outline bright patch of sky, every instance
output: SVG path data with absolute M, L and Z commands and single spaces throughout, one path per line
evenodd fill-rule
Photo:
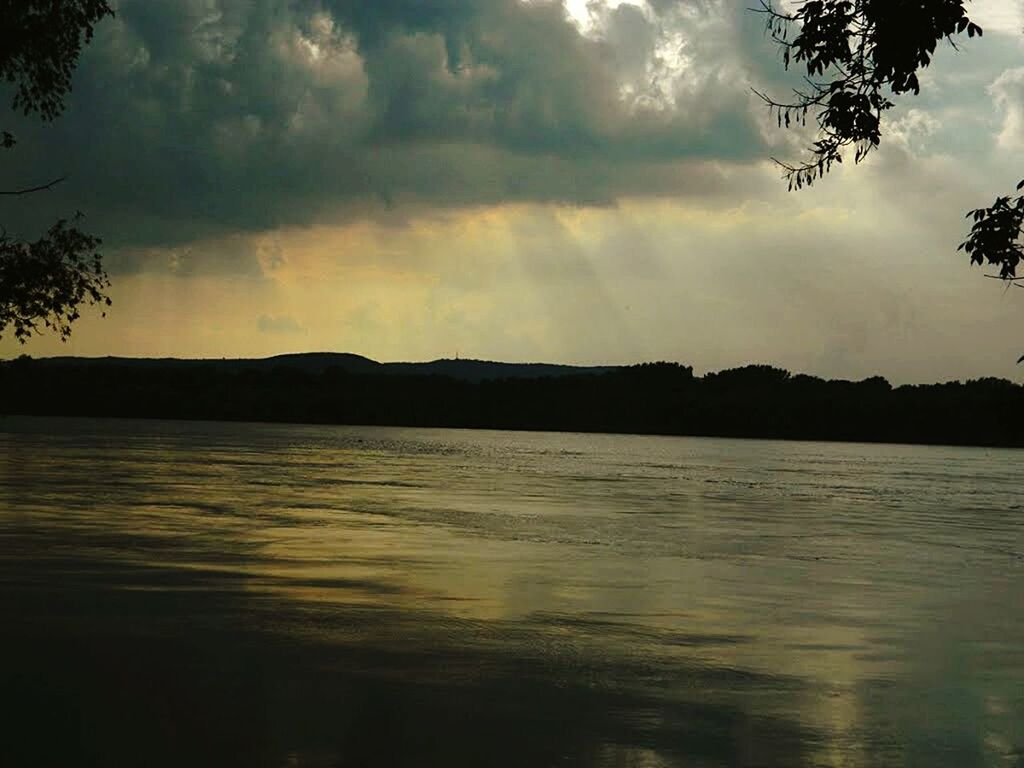
M 1024 3 L 1019 0 L 975 0 L 968 7 L 969 16 L 985 30 L 995 32 L 1015 33 L 1020 34 L 1024 33 Z
M 630 3 L 625 0 L 564 0 L 564 5 L 568 16 L 584 34 L 593 34 L 599 26 L 599 20 L 603 11 L 610 10 L 624 4 L 634 5 L 645 9 L 646 3 Z
M 563 0 L 567 16 L 584 36 L 595 39 L 608 38 L 611 13 L 624 6 L 639 11 L 655 30 L 656 36 L 645 70 L 639 78 L 625 74 L 620 90 L 620 95 L 624 101 L 640 108 L 660 110 L 676 107 L 676 91 L 691 62 L 687 52 L 688 39 L 685 33 L 659 17 L 644 0 Z M 679 17 L 686 18 L 685 4 L 681 3 L 678 12 Z

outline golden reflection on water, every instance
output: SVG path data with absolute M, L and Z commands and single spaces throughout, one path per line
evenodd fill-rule
M 902 763 L 919 742 L 953 737 L 933 727 L 980 734 L 980 764 L 1014 766 L 1024 740 L 1013 722 L 1024 714 L 1021 659 L 1024 523 L 997 511 L 1016 502 L 1002 481 L 1015 474 L 1016 456 L 900 446 L 839 446 L 622 437 L 287 427 L 108 425 L 99 423 L 60 441 L 49 428 L 7 436 L 2 479 L 8 506 L 0 521 L 11 532 L 40 531 L 91 559 L 196 575 L 194 590 L 236 588 L 255 604 L 290 605 L 319 617 L 370 608 L 408 617 L 383 634 L 361 635 L 342 621 L 274 622 L 267 630 L 328 643 L 377 642 L 403 647 L 444 642 L 457 649 L 534 658 L 574 676 L 596 665 L 621 679 L 597 679 L 600 685 L 636 687 L 658 698 L 745 708 L 806 728 L 801 764 L 853 768 Z M 594 764 L 660 766 L 681 763 L 649 746 L 607 743 Z M 763 735 L 734 731 L 733 765 L 756 765 Z M 1003 641 L 1000 654 L 986 653 L 983 641 Z M 434 668 L 429 679 L 444 683 L 446 671 Z

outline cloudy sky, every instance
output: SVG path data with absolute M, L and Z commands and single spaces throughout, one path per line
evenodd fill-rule
M 4 337 L 0 353 L 229 357 L 316 350 L 352 351 L 381 360 L 421 360 L 452 356 L 575 363 L 625 363 L 666 358 L 692 364 L 699 372 L 763 361 L 828 377 L 859 378 L 880 373 L 899 383 L 995 375 L 1024 381 L 1014 362 L 1023 351 L 1024 290 L 1005 291 L 954 251 L 968 228 L 962 213 L 1011 190 L 1024 173 L 1024 18 L 1019 0 L 973 0 L 971 16 L 986 29 L 984 38 L 941 50 L 918 96 L 894 111 L 880 151 L 862 166 L 844 168 L 810 191 L 787 193 L 770 156 L 797 157 L 800 137 L 778 131 L 750 90 L 752 86 L 783 95 L 790 81 L 745 0 L 121 0 L 81 60 L 66 114 L 50 125 L 8 118 L 21 143 L 5 157 L 5 179 L 19 186 L 67 173 L 70 181 L 47 193 L 2 203 L 3 225 L 29 237 L 55 217 L 84 211 L 88 228 L 103 237 L 115 305 L 104 320 L 88 312 L 67 345 L 43 336 L 22 347 Z

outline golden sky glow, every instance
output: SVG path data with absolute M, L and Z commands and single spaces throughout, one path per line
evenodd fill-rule
M 691 208 L 670 202 L 628 201 L 613 209 L 502 206 L 419 218 L 399 227 L 361 222 L 248 236 L 241 243 L 260 266 L 256 274 L 174 274 L 179 261 L 174 248 L 159 253 L 167 268 L 116 278 L 110 317 L 85 316 L 68 345 L 43 336 L 22 349 L 33 354 L 230 357 L 316 350 L 347 350 L 384 360 L 466 357 L 599 363 L 657 359 L 701 361 L 710 369 L 753 361 L 775 362 L 798 370 L 854 377 L 901 368 L 908 378 L 925 379 L 940 370 L 963 376 L 1012 355 L 1014 339 L 983 335 L 973 341 L 974 357 L 935 360 L 934 354 L 960 331 L 946 322 L 950 307 L 982 328 L 995 318 L 1010 322 L 1017 308 L 982 280 L 964 281 L 963 266 L 952 258 L 927 266 L 929 287 L 918 296 L 914 286 L 930 252 L 909 253 L 899 245 L 884 247 L 873 228 L 901 226 L 878 210 L 870 217 L 839 207 L 791 208 L 781 215 L 775 207 L 753 205 L 720 211 Z M 807 249 L 803 260 L 790 265 L 785 252 L 795 242 Z M 848 320 L 870 303 L 869 319 Z M 851 257 L 855 241 L 873 246 Z M 212 242 L 197 246 L 213 253 L 223 242 Z M 945 304 L 929 304 L 938 291 L 945 295 Z M 21 351 L 5 339 L 7 355 Z M 947 233 L 934 236 L 936 251 Z

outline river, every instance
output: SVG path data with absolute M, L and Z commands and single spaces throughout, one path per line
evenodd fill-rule
M 1024 452 L 993 449 L 510 432 L 8 417 L 0 422 L 0 719 L 0 764 L 99 766 L 633 766 L 1024 767 Z

